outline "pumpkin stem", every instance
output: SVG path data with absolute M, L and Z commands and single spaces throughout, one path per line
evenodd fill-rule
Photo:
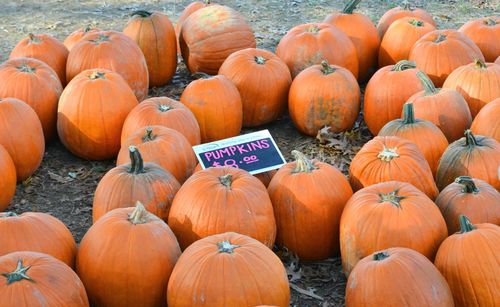
M 212 78 L 212 76 L 206 73 L 202 72 L 194 72 L 196 73 L 192 73 L 191 76 L 194 79 L 207 79 Z
M 100 45 L 99 44 L 104 42 L 109 41 L 109 36 L 105 35 L 101 33 L 95 39 L 91 40 L 88 40 L 92 43 L 96 45 Z
M 466 129 L 464 133 L 466 140 L 466 146 L 472 146 L 470 147 L 476 146 L 478 145 L 477 141 L 475 137 L 470 129 Z
M 403 123 L 406 124 L 414 124 L 415 122 L 414 110 L 413 103 L 409 102 L 408 102 L 404 104 L 403 109 Z
M 134 12 L 131 15 L 131 17 L 135 16 L 139 16 L 143 18 L 146 18 L 152 15 L 152 13 L 145 10 L 138 10 Z
M 24 63 L 20 66 L 16 67 L 17 70 L 24 73 L 29 73 L 31 74 L 36 72 L 36 68 L 35 67 L 31 67 L 26 63 Z
M 411 6 L 409 1 L 405 0 L 404 2 L 403 0 L 402 6 L 403 4 L 403 8 L 404 10 L 408 10 L 412 11 Z
M 410 69 L 415 69 L 416 67 L 416 63 L 412 61 L 404 60 L 402 60 L 398 62 L 392 67 L 391 71 L 402 71 Z
M 434 85 L 432 81 L 424 72 L 420 71 L 419 70 L 416 74 L 423 86 L 425 91 L 425 96 L 432 95 L 439 93 L 439 91 Z
M 484 19 L 484 24 L 488 26 L 494 26 L 498 23 L 493 19 L 488 17 L 485 21 Z
M 417 27 L 422 27 L 424 24 L 424 22 L 420 20 L 415 19 L 411 19 L 407 22 L 410 24 Z
M 142 141 L 144 142 L 153 141 L 156 137 L 156 135 L 153 135 L 153 129 L 151 127 L 147 127 L 144 136 L 142 137 Z
M 397 147 L 393 148 L 387 148 L 384 144 L 384 147 L 382 151 L 381 150 L 377 156 L 377 157 L 383 161 L 388 162 L 389 162 L 394 158 L 399 157 L 399 155 L 397 152 Z
M 439 43 L 445 41 L 447 37 L 445 34 L 441 34 L 441 32 L 436 39 L 435 38 L 434 43 Z
M 457 183 L 463 185 L 462 193 L 469 193 L 476 194 L 480 191 L 479 190 L 476 186 L 473 180 L 470 176 L 460 176 L 455 179 L 455 183 Z
M 162 112 L 165 112 L 170 110 L 173 109 L 171 106 L 165 105 L 159 105 L 158 109 Z
M 105 79 L 105 74 L 104 72 L 100 72 L 96 70 L 94 71 L 93 71 L 91 75 L 88 78 L 91 80 L 101 79 Z
M 266 64 L 264 63 L 268 60 L 261 56 L 255 56 L 254 59 L 256 63 L 261 65 Z
M 355 10 L 357 6 L 361 1 L 362 0 L 350 0 L 345 6 L 342 11 L 342 13 L 347 14 L 352 14 L 354 10 Z
M 232 245 L 229 241 L 225 240 L 227 241 L 218 242 L 217 245 L 219 249 L 219 253 L 225 253 L 232 254 L 234 250 L 235 249 L 241 247 L 240 245 Z
M 318 26 L 319 25 L 314 24 L 304 30 L 307 32 L 309 32 L 315 34 L 319 33 L 320 29 Z
M 140 153 L 137 147 L 135 146 L 129 146 L 129 151 L 131 163 L 131 165 L 129 173 L 136 174 L 144 173 L 145 172 L 144 167 L 144 162 Z
M 324 75 L 328 75 L 336 71 L 336 68 L 332 67 L 326 60 L 323 60 L 321 63 L 322 68 L 321 70 Z
M 308 173 L 313 171 L 314 170 L 318 169 L 318 167 L 313 164 L 312 160 L 308 159 L 306 155 L 305 155 L 299 151 L 295 150 L 291 152 L 296 161 L 296 166 L 294 170 L 291 172 L 296 173 Z
M 226 187 L 230 188 L 231 187 L 232 179 L 232 174 L 225 174 L 227 175 L 220 176 L 219 179 L 220 183 Z
M 211 1 L 210 0 L 206 0 L 203 2 L 207 5 L 211 3 Z
M 3 276 L 7 278 L 7 285 L 20 281 L 24 279 L 29 281 L 34 282 L 32 278 L 27 275 L 27 271 L 32 267 L 30 266 L 23 266 L 23 263 L 21 259 L 19 259 L 15 271 L 10 273 L 2 273 L 2 277 Z
M 139 201 L 137 201 L 136 204 L 135 208 L 131 214 L 130 213 L 129 218 L 128 220 L 134 225 L 147 223 L 147 216 L 149 212 L 145 209 L 144 205 Z
M 461 233 L 461 234 L 469 232 L 476 229 L 476 228 L 471 222 L 465 215 L 460 215 L 459 217 L 460 229 L 459 233 Z
M 83 29 L 84 33 L 86 33 L 96 28 L 95 27 L 95 26 L 91 24 L 87 24 Z
M 389 254 L 387 252 L 383 251 L 382 252 L 378 252 L 373 255 L 373 260 L 377 261 L 381 261 L 389 257 Z
M 382 193 L 379 193 L 379 197 L 380 197 L 379 203 L 388 202 L 395 206 L 399 208 L 401 208 L 401 203 L 400 205 L 401 200 L 405 199 L 407 197 L 403 196 L 398 196 L 399 190 L 395 190 L 395 191 L 386 194 Z
M 487 69 L 487 64 L 486 66 L 485 62 L 480 59 L 474 59 L 474 63 L 476 68 L 479 69 Z
M 17 214 L 13 212 L 9 212 L 11 211 L 7 212 L 0 213 L 0 218 L 4 218 L 17 216 Z
M 28 36 L 31 43 L 37 43 L 35 44 L 41 43 L 41 41 L 37 36 L 32 33 L 29 33 Z

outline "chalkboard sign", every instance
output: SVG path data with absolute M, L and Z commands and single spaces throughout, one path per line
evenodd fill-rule
M 259 131 L 226 139 L 194 146 L 193 149 L 203 169 L 211 167 L 229 166 L 246 170 L 252 174 L 256 174 L 279 168 L 286 163 L 286 161 L 277 146 L 268 130 Z

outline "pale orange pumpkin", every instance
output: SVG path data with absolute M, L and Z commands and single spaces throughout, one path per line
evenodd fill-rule
M 14 196 L 16 189 L 16 171 L 14 163 L 12 159 L 6 149 L 0 144 L 0 170 L 1 174 L 0 179 L 0 191 L 3 191 L 0 194 L 0 212 L 7 208 L 12 200 Z

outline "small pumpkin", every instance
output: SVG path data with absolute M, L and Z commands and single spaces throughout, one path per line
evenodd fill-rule
M 192 2 L 187 6 L 185 7 L 177 21 L 176 25 L 175 26 L 175 31 L 177 42 L 177 51 L 179 55 L 181 52 L 179 41 L 182 26 L 186 20 L 192 13 L 211 4 L 211 0 L 204 0 L 202 1 L 196 1 Z
M 254 174 L 254 178 L 255 177 L 261 181 L 265 186 L 267 188 L 274 175 L 276 174 L 277 170 L 271 170 L 262 173 L 256 174 Z M 202 170 L 201 164 L 197 164 L 193 172 L 193 174 L 197 172 Z
M 279 258 L 268 248 L 260 242 L 247 236 L 232 232 L 226 232 L 201 239 L 186 249 L 179 259 L 172 273 L 167 290 L 168 307 L 229 306 L 246 306 L 251 307 L 262 304 L 274 305 L 282 307 L 290 306 L 290 293 L 287 275 L 283 265 Z
M 66 38 L 63 43 L 70 52 L 72 48 L 72 47 L 82 39 L 85 35 L 89 33 L 93 33 L 101 31 L 101 30 L 91 24 L 89 24 L 84 27 L 80 28 L 69 34 Z
M 379 20 L 377 27 L 380 37 L 383 38 L 387 30 L 393 22 L 401 18 L 406 17 L 413 17 L 421 19 L 430 24 L 436 27 L 436 25 L 431 14 L 425 10 L 420 8 L 416 8 L 412 9 L 410 2 L 405 2 L 403 7 L 398 6 L 388 10 L 382 16 Z
M 14 163 L 12 159 L 6 149 L 0 144 L 0 168 L 1 172 L 0 181 L 0 191 L 3 191 L 0 195 L 0 212 L 4 210 L 8 207 L 14 196 L 16 189 L 16 171 Z
M 446 238 L 448 233 L 445 221 L 438 208 L 426 195 L 409 183 L 394 181 L 388 181 L 363 188 L 354 194 L 345 206 L 340 223 L 340 246 L 343 270 L 347 277 L 361 259 L 377 251 L 392 247 L 405 247 L 413 249 L 427 257 L 432 261 L 442 241 Z
M 485 105 L 479 112 L 474 119 L 471 126 L 471 131 L 475 134 L 486 136 L 493 138 L 500 142 L 500 122 L 498 114 L 500 114 L 500 97 Z
M 350 71 L 342 67 L 335 65 L 331 65 L 324 61 L 319 65 L 314 65 L 305 69 L 294 79 L 290 88 L 288 103 L 290 116 L 294 124 L 299 131 L 307 135 L 316 136 L 319 130 L 325 126 L 329 126 L 331 131 L 335 133 L 349 130 L 353 127 L 359 112 L 360 104 L 360 88 L 355 78 Z
M 463 33 L 473 41 L 478 46 L 485 58 L 486 62 L 494 62 L 500 53 L 500 42 L 498 38 L 500 35 L 500 17 L 496 16 L 491 16 L 470 20 L 459 28 L 458 31 Z

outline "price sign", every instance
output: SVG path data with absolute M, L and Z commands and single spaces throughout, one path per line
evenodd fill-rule
M 229 166 L 246 170 L 251 174 L 256 174 L 279 168 L 287 162 L 284 158 L 268 130 L 259 131 L 226 139 L 194 146 L 193 149 L 203 169 L 211 167 Z

